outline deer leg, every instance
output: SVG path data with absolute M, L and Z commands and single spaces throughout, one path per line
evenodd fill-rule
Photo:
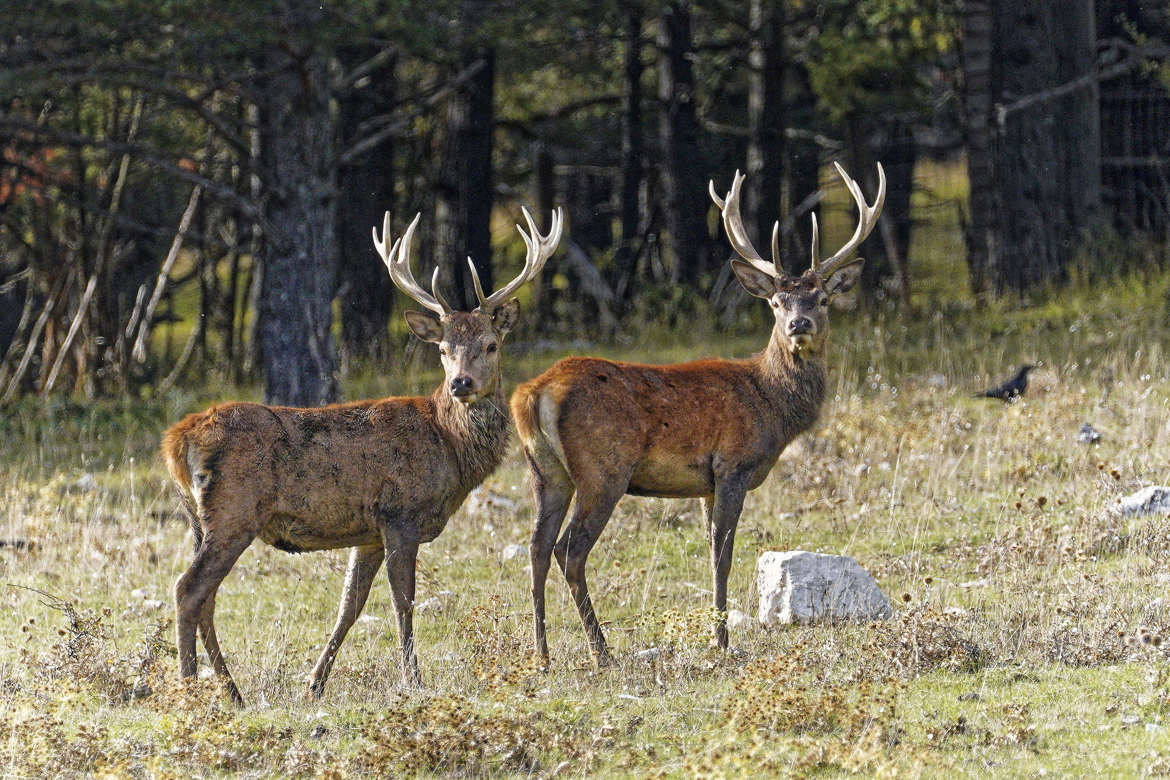
M 547 576 L 551 561 L 552 551 L 574 491 L 572 483 L 559 464 L 545 469 L 551 474 L 548 478 L 529 456 L 531 476 L 537 509 L 537 519 L 530 543 L 532 598 L 534 614 L 534 643 L 536 652 L 547 668 L 549 659 L 545 621 L 545 601 Z
M 202 623 L 213 627 L 214 600 L 210 602 L 206 615 L 204 608 L 236 561 L 254 538 L 251 533 L 240 533 L 222 540 L 209 531 L 204 536 L 199 549 L 187 571 L 177 579 L 175 588 L 177 644 L 181 677 L 190 677 L 196 673 L 197 663 L 195 644 L 196 625 Z M 218 645 L 212 630 L 213 643 L 218 652 Z M 222 663 L 222 655 L 216 652 Z
M 715 644 L 722 650 L 728 647 L 728 635 L 726 623 L 727 599 L 727 582 L 733 554 L 734 539 L 746 492 L 746 479 L 737 475 L 720 481 L 717 485 L 714 497 L 708 504 L 708 523 L 713 579 L 714 606 L 718 616 L 714 631 Z
M 414 528 L 384 525 L 382 533 L 387 572 L 395 608 L 402 650 L 402 670 L 404 685 L 418 687 L 421 683 L 414 645 L 412 620 L 415 592 L 415 571 L 418 547 L 418 534 Z
M 614 481 L 601 482 L 607 486 L 602 493 L 588 496 L 578 491 L 577 502 L 567 527 L 554 547 L 554 553 L 567 581 L 598 667 L 607 666 L 611 661 L 603 634 L 589 595 L 585 574 L 585 566 L 588 555 L 608 521 L 616 504 L 624 493 L 628 480 L 620 481 L 621 488 L 614 488 Z
M 198 626 L 199 632 L 204 646 L 207 651 L 212 667 L 221 680 L 227 693 L 235 704 L 242 706 L 244 701 L 227 667 L 218 642 L 214 622 L 214 613 L 218 586 L 205 600 L 200 615 Z
M 329 639 L 307 681 L 306 697 L 315 699 L 320 697 L 332 668 L 336 654 L 350 629 L 364 607 L 374 579 L 382 563 L 384 551 L 380 544 L 351 549 L 345 582 L 335 625 Z

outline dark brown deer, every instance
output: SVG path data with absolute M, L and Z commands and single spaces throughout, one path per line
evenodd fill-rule
M 554 212 L 548 236 L 541 236 L 525 209 L 527 257 L 521 274 L 499 291 L 485 298 L 473 263 L 471 269 L 479 306 L 471 312 L 454 311 L 437 292 L 437 271 L 428 294 L 417 284 L 410 269 L 410 251 L 418 216 L 391 247 L 387 212 L 381 240 L 374 229 L 374 243 L 396 285 L 431 313 L 406 311 L 405 318 L 418 338 L 438 344 L 446 379 L 430 396 L 360 401 L 317 408 L 295 408 L 228 402 L 184 418 L 165 433 L 161 451 L 188 513 L 195 540 L 194 560 L 175 585 L 180 676 L 187 677 L 196 673 L 195 631 L 197 626 L 213 668 L 234 700 L 243 703 L 217 642 L 214 621 L 216 590 L 239 556 L 257 538 L 287 553 L 352 547 L 335 628 L 308 679 L 308 695 L 320 696 L 340 645 L 364 606 L 375 575 L 385 559 L 401 639 L 403 679 L 410 685 L 420 680 L 411 631 L 418 545 L 435 539 L 470 491 L 496 468 L 504 453 L 510 431 L 501 387 L 500 346 L 518 317 L 519 303 L 510 294 L 537 275 L 559 242 L 562 226 L 561 211 Z
M 737 171 L 725 200 L 712 193 L 733 248 L 744 260 L 731 260 L 736 277 L 748 292 L 769 302 L 776 320 L 765 350 L 745 360 L 712 359 L 675 365 L 655 366 L 587 358 L 567 358 L 515 390 L 510 405 L 529 465 L 538 512 L 530 545 L 536 652 L 548 662 L 545 626 L 545 585 L 552 552 L 565 576 L 597 665 L 609 662 L 606 643 L 590 598 L 585 573 L 586 560 L 622 495 L 703 498 L 713 574 L 714 606 L 721 616 L 713 630 L 718 647 L 727 647 L 726 588 L 736 528 L 746 493 L 761 484 L 788 443 L 814 423 L 823 401 L 826 383 L 825 345 L 828 332 L 828 302 L 855 285 L 863 261 L 852 254 L 875 225 L 886 195 L 884 173 L 878 165 L 879 187 L 874 206 L 868 206 L 858 185 L 837 167 L 858 207 L 861 218 L 853 236 L 833 257 L 818 262 L 818 232 L 813 218 L 812 269 L 795 278 L 780 270 L 775 229 L 772 264 L 763 260 L 748 240 L 739 212 L 742 178 Z M 557 537 L 574 493 L 576 501 L 565 531 Z

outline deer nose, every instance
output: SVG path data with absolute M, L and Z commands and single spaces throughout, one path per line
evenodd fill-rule
M 453 396 L 458 397 L 469 395 L 473 392 L 471 377 L 461 376 L 451 380 L 450 385 L 450 390 Z
M 808 335 L 813 333 L 813 323 L 809 318 L 801 316 L 790 320 L 787 327 L 789 335 Z

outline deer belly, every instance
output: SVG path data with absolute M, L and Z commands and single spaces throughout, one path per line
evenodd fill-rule
M 632 495 L 659 497 L 699 497 L 712 494 L 714 489 L 714 481 L 708 460 L 698 461 L 677 456 L 667 457 L 645 458 L 635 469 L 626 492 Z
M 278 514 L 273 516 L 260 532 L 259 537 L 266 543 L 283 551 L 293 553 L 368 545 L 380 542 L 380 537 L 376 530 L 367 523 L 357 519 L 343 518 L 310 521 L 290 515 Z

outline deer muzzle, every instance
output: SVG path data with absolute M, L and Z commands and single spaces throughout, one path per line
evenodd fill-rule
M 456 399 L 464 403 L 472 403 L 476 398 L 477 394 L 474 388 L 474 384 L 471 378 L 464 376 L 460 376 L 451 380 L 449 387 L 451 395 Z

